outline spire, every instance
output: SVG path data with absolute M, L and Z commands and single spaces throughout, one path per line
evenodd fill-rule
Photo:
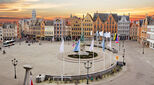
M 36 18 L 36 12 L 34 8 L 32 11 L 32 19 L 35 20 Z
M 70 18 L 72 18 L 72 14 L 71 13 Z

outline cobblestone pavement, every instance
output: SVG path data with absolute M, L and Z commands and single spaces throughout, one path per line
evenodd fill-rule
M 142 54 L 142 46 L 135 41 L 127 41 L 125 42 L 126 54 L 126 62 L 127 64 L 125 68 L 125 71 L 122 72 L 116 76 L 112 78 L 107 79 L 103 81 L 104 80 L 97 82 L 91 83 L 91 85 L 154 85 L 154 61 L 153 63 L 154 59 L 154 50 L 153 50 L 149 48 L 145 48 L 145 54 Z
M 35 80 L 35 77 L 39 74 L 59 75 L 63 74 L 62 73 L 62 65 L 61 54 L 59 54 L 59 49 L 61 42 L 53 42 L 55 43 L 47 42 L 42 42 L 42 45 L 39 45 L 39 43 L 35 43 L 28 46 L 28 44 L 24 42 L 22 42 L 20 46 L 19 43 L 16 43 L 16 45 L 10 47 L 4 48 L 6 50 L 6 54 L 4 55 L 3 55 L 1 50 L 0 57 L 0 85 L 22 85 L 23 83 L 25 72 L 24 68 L 23 70 L 23 65 L 28 64 L 32 65 L 33 69 L 32 68 L 33 80 Z M 95 72 L 98 72 L 104 70 L 104 55 L 101 48 L 94 48 L 95 50 L 98 54 L 98 60 L 96 59 L 94 66 L 94 71 L 91 69 L 90 68 L 90 73 Z M 65 61 L 65 68 L 64 75 L 78 75 L 79 73 L 79 66 L 78 62 L 72 62 L 73 60 Z M 105 51 L 105 64 L 106 70 L 110 65 L 111 61 L 114 61 L 115 62 L 113 58 L 117 55 L 116 54 L 112 54 L 108 51 Z M 65 42 L 65 50 L 64 57 L 65 57 L 70 53 L 73 51 L 72 44 L 71 42 Z M 14 79 L 14 69 L 11 60 L 14 59 L 15 57 L 18 61 L 17 70 L 17 79 Z M 81 74 L 86 74 L 86 71 L 82 62 L 81 65 Z M 89 48 L 90 47 L 86 47 L 87 51 Z M 111 54 L 111 60 L 110 59 L 110 55 L 108 54 Z

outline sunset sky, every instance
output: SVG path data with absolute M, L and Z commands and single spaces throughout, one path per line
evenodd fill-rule
M 125 14 L 126 16 L 129 12 L 130 13 L 132 17 L 144 17 L 145 14 L 152 15 L 154 14 L 154 0 L 0 0 L 0 17 L 31 17 L 31 13 L 32 9 L 36 9 L 38 18 L 39 17 L 51 18 L 56 17 L 67 17 L 71 14 L 78 16 L 82 16 L 84 14 L 88 13 L 92 14 L 96 12 L 97 11 L 101 13 L 117 13 L 121 15 Z M 136 16 L 137 15 L 139 16 Z

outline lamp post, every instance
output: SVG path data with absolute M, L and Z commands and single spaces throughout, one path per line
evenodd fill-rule
M 124 47 L 124 40 L 123 38 L 123 43 L 122 47 Z
M 145 41 L 143 39 L 143 50 L 142 54 L 144 54 L 144 49 Z
M 88 82 L 89 78 L 89 70 L 92 66 L 92 62 L 91 62 L 88 61 L 84 63 L 84 65 L 87 70 L 87 85 L 89 84 L 89 80 Z
M 123 49 L 123 64 L 125 65 L 124 59 L 125 57 L 125 49 Z
M 16 66 L 18 62 L 15 58 L 12 60 L 12 63 L 14 67 L 15 77 L 14 75 L 15 80 L 17 78 L 16 75 Z

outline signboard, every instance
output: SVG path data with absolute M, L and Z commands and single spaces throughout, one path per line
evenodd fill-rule
M 116 60 L 118 61 L 119 60 L 119 56 L 116 56 Z

